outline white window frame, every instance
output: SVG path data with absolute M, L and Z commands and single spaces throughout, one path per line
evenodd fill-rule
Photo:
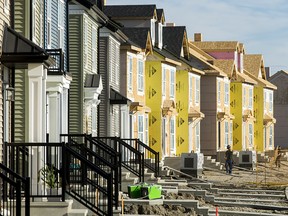
M 162 97 L 165 98 L 166 96 L 166 68 L 164 67 L 162 67 Z
M 148 114 L 145 114 L 145 139 L 144 137 L 145 141 L 145 144 L 148 145 L 149 145 L 149 119 Z
M 200 102 L 200 77 L 196 77 L 195 80 L 195 84 L 196 82 L 195 87 L 195 103 L 198 105 Z
M 137 59 L 137 85 L 138 93 L 143 94 L 144 92 L 144 64 L 142 59 Z
M 51 37 L 52 33 L 51 35 L 52 28 L 51 13 L 51 0 L 47 0 L 47 46 L 50 50 L 52 43 L 52 39 Z
M 229 123 L 230 122 L 226 121 L 224 123 L 225 139 L 225 146 L 227 147 L 229 144 Z
M 272 112 L 273 110 L 273 92 L 271 91 L 269 91 L 269 111 Z
M 175 137 L 175 116 L 172 116 L 170 120 L 170 151 L 172 152 L 176 152 Z
M 199 152 L 200 150 L 200 122 L 197 122 L 195 126 L 195 140 L 196 152 Z
M 64 48 L 64 16 L 65 12 L 64 10 L 65 6 L 64 8 L 65 3 L 64 5 L 64 0 L 58 0 L 58 37 L 59 45 L 58 43 L 59 48 Z
M 115 44 L 115 53 L 116 51 L 115 56 L 115 79 L 116 79 L 115 81 L 116 85 L 119 85 L 120 79 L 120 66 L 119 68 L 120 60 L 120 49 L 118 44 L 116 42 Z
M 155 24 L 156 20 L 155 19 L 151 19 L 151 34 L 152 44 L 155 45 Z
M 158 23 L 158 46 L 161 50 L 162 46 L 163 36 L 162 37 L 163 33 L 163 28 L 162 23 Z
M 229 104 L 229 83 L 225 82 L 224 85 L 225 95 L 224 99 L 224 103 L 227 107 Z
M 170 98 L 173 99 L 175 98 L 175 80 L 176 76 L 175 78 L 176 73 L 175 68 L 171 68 L 170 71 Z
M 86 18 L 84 18 L 83 36 L 83 44 L 84 42 L 83 50 L 84 48 L 83 53 L 84 53 L 83 58 L 83 63 L 85 68 L 88 69 L 88 22 Z
M 35 23 L 37 19 L 36 18 L 36 0 L 32 0 L 32 27 L 31 25 L 32 31 L 32 40 L 34 43 L 38 43 L 36 41 L 36 25 Z
M 246 88 L 244 85 L 243 90 L 243 100 L 242 98 L 243 102 L 243 107 L 246 108 Z
M 91 43 L 92 47 L 91 52 L 92 60 L 91 58 L 92 62 L 92 71 L 96 73 L 97 71 L 97 28 L 94 26 L 92 26 L 92 45 Z
M 128 75 L 127 79 L 128 87 L 128 91 L 131 92 L 133 91 L 133 57 L 130 55 L 128 55 L 127 58 L 127 65 Z
M 272 124 L 269 128 L 269 147 L 271 148 L 273 145 L 273 128 Z
M 192 104 L 193 102 L 193 78 L 192 74 L 189 73 L 189 103 Z
M 249 146 L 252 147 L 253 145 L 253 124 L 249 123 L 249 127 L 248 125 L 249 129 Z
M 4 11 L 7 15 L 9 12 L 9 0 L 4 0 Z
M 249 102 L 248 106 L 251 110 L 253 106 L 253 89 L 251 86 L 248 91 L 249 91 Z
M 138 114 L 138 138 L 141 142 L 145 142 L 144 137 L 144 115 L 140 114 Z
M 219 105 L 221 102 L 221 82 L 219 79 L 217 82 L 217 101 Z
M 233 144 L 233 123 L 231 120 L 230 125 L 230 146 L 234 145 Z

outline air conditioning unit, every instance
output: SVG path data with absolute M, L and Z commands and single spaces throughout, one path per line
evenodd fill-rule
M 194 176 L 192 177 L 197 177 L 202 174 L 203 168 L 204 159 L 204 155 L 201 153 L 182 153 L 181 156 L 181 162 L 180 171 L 189 175 Z
M 240 151 L 239 154 L 239 165 L 240 167 L 244 167 L 254 169 L 256 168 L 256 164 L 257 160 L 256 155 L 256 151 Z

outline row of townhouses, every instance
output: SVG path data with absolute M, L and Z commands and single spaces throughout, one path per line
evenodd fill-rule
M 104 0 L 0 0 L 1 21 L 0 25 L 1 55 L 1 129 L 0 145 L 3 150 L 6 143 L 22 143 L 61 142 L 60 134 L 90 134 L 94 137 L 119 137 L 123 139 L 136 138 L 160 154 L 160 159 L 170 156 L 179 156 L 183 153 L 196 152 L 213 156 L 226 149 L 228 144 L 236 151 L 251 150 L 263 152 L 274 149 L 274 125 L 276 121 L 273 115 L 273 91 L 277 88 L 267 81 L 263 56 L 259 54 L 246 54 L 244 44 L 237 41 L 204 41 L 200 32 L 191 37 L 185 27 L 166 22 L 164 10 L 154 5 L 106 5 Z M 5 158 L 5 150 L 0 151 Z

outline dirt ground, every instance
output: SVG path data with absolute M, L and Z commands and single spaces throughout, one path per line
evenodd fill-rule
M 240 168 L 239 169 L 236 165 L 233 169 L 233 174 L 228 176 L 224 170 L 215 170 L 211 169 L 203 171 L 203 176 L 200 180 L 214 183 L 214 187 L 223 188 L 242 188 L 249 189 L 270 188 L 282 190 L 288 186 L 288 161 L 281 161 L 281 168 L 276 167 L 274 163 L 258 163 L 255 169 L 251 170 Z M 151 215 L 162 215 L 164 216 L 181 215 L 185 216 L 188 215 L 192 216 L 197 215 L 193 209 L 186 208 L 181 206 L 162 205 L 148 206 L 133 205 L 125 206 L 125 213 L 127 214 L 138 215 L 142 214 Z M 199 200 L 200 206 L 215 207 L 207 203 L 199 197 L 195 197 L 190 194 L 183 194 L 163 193 L 165 199 L 194 199 Z M 249 211 L 249 209 L 245 209 L 237 208 L 237 210 L 244 211 Z

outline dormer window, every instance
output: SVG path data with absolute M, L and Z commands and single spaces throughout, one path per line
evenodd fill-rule
M 162 49 L 163 33 L 162 34 L 163 30 L 163 25 L 160 23 L 158 23 L 158 48 L 161 49 Z
M 153 18 L 151 21 L 151 36 L 153 47 L 155 44 L 155 21 Z

